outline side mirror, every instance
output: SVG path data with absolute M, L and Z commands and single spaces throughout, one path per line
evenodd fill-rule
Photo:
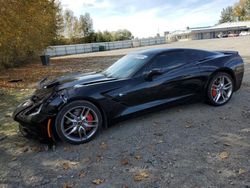
M 163 72 L 161 69 L 154 69 L 150 70 L 150 71 L 145 73 L 144 76 L 145 74 L 145 80 L 148 81 L 152 81 L 154 76 L 160 75 L 164 73 Z

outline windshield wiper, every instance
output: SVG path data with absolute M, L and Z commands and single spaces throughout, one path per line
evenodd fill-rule
M 104 72 L 100 72 L 106 77 L 109 78 L 109 76 L 106 72 L 102 71 Z
M 115 78 L 115 77 L 108 75 L 108 76 L 105 77 L 109 78 Z

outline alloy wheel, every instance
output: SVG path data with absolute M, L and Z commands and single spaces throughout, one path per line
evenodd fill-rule
M 215 79 L 214 80 L 211 87 L 211 93 L 213 102 L 220 105 L 226 103 L 230 98 L 232 94 L 233 90 L 233 84 L 231 79 L 226 75 L 222 74 Z
M 64 136 L 68 139 L 73 142 L 80 142 L 85 141 L 89 139 L 96 133 L 98 129 L 99 121 L 98 117 L 96 113 L 92 108 L 85 106 L 78 106 L 70 109 L 64 114 L 61 123 L 61 130 Z

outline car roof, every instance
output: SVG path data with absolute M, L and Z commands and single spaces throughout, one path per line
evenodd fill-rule
M 199 49 L 183 48 L 152 48 L 150 49 L 140 50 L 132 53 L 147 55 L 155 55 L 167 52 L 174 51 L 187 50 L 194 51 L 207 52 L 214 53 L 209 51 Z

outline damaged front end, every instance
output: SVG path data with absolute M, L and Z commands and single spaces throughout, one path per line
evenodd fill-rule
M 28 99 L 19 105 L 16 109 L 13 114 L 13 119 L 18 122 L 19 122 L 20 126 L 20 132 L 37 137 L 43 139 L 52 139 L 53 135 L 52 125 L 53 123 L 59 108 L 67 102 L 67 90 L 57 91 L 56 84 L 55 82 L 43 83 L 42 85 L 40 81 L 39 87 Z

